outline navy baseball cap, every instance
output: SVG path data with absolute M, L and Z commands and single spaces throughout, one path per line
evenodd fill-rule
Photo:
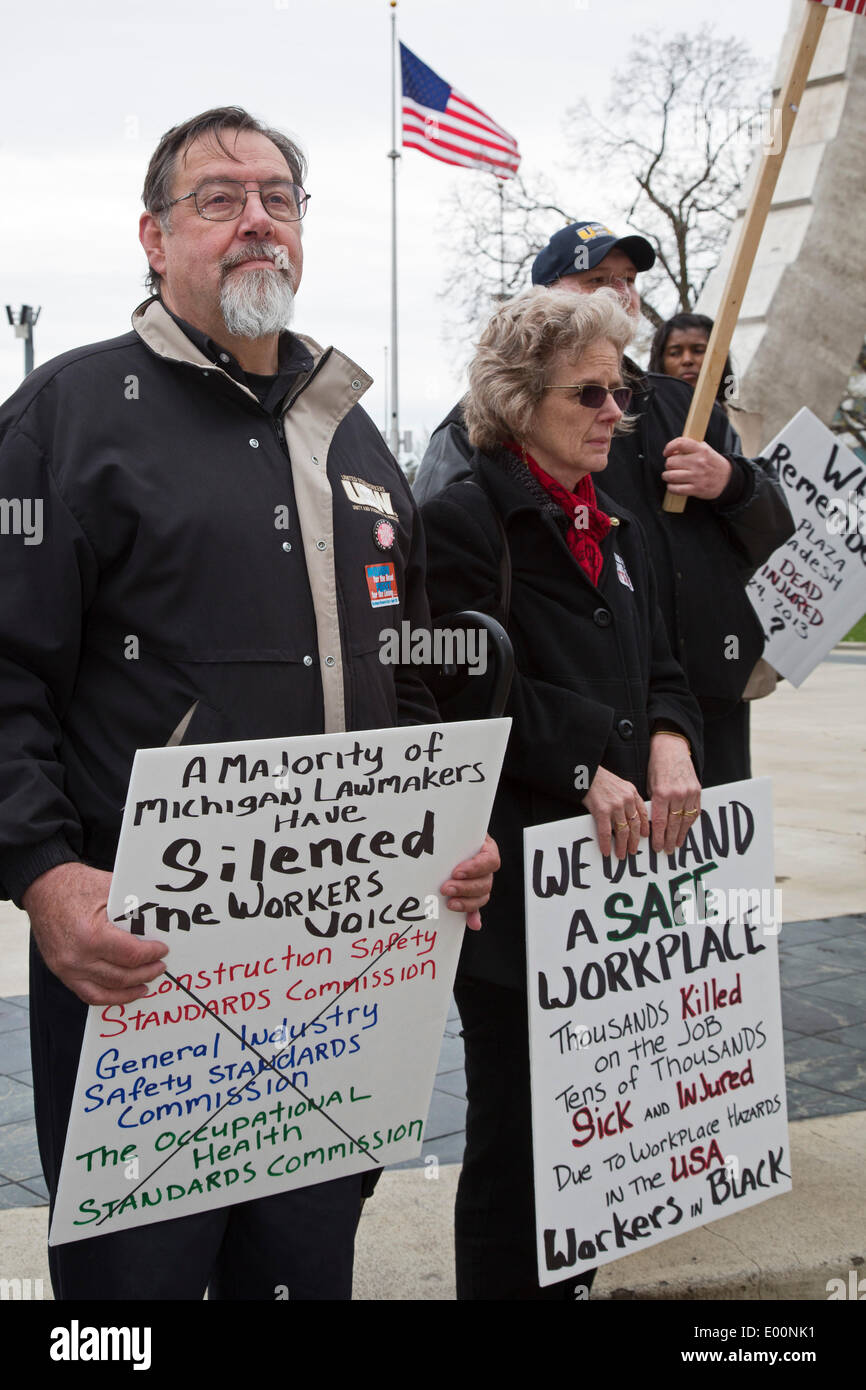
M 649 270 L 656 260 L 654 249 L 646 239 L 636 234 L 620 238 L 606 225 L 596 221 L 584 221 L 571 224 L 555 234 L 534 261 L 531 274 L 532 283 L 536 285 L 549 285 L 567 275 L 594 268 L 614 249 L 620 249 L 631 259 L 638 271 Z

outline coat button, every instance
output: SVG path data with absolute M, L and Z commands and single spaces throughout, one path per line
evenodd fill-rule
M 259 441 L 255 438 L 251 438 L 249 441 L 250 447 L 257 448 L 259 447 Z
M 328 667 L 333 667 L 335 664 L 335 659 L 331 654 L 325 658 L 325 665 Z
M 353 390 L 360 390 L 362 386 L 361 380 L 356 378 L 351 382 L 351 386 Z
M 316 541 L 316 547 L 318 551 L 323 551 L 327 548 L 327 544 L 325 540 L 320 539 Z
M 287 553 L 291 551 L 292 547 L 291 543 L 287 541 L 282 543 L 282 549 Z
M 634 735 L 634 725 L 632 721 L 628 719 L 621 719 L 617 725 L 617 731 L 624 740 L 630 740 Z
M 308 667 L 313 664 L 313 658 L 309 655 L 305 655 L 303 658 L 303 664 Z
M 596 625 L 603 628 L 610 626 L 612 619 L 611 613 L 607 610 L 603 608 L 597 608 L 593 614 L 593 620 Z

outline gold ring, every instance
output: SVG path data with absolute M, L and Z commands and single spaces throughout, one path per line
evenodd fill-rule
M 618 830 L 623 828 L 627 828 L 628 824 L 628 821 L 624 821 L 622 822 L 618 822 L 614 823 L 616 829 Z
M 668 815 L 672 817 L 675 816 L 681 816 L 685 814 L 683 810 L 682 809 L 675 811 L 670 811 Z
M 636 812 L 627 819 L 630 821 L 634 819 L 640 819 L 640 813 Z
M 699 808 L 696 808 L 685 811 L 683 814 L 689 816 L 696 816 L 700 814 Z

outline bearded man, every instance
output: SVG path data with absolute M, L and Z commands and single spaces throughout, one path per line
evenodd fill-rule
M 233 106 L 207 112 L 168 131 L 150 160 L 140 230 L 153 296 L 135 311 L 131 334 L 70 352 L 37 369 L 0 411 L 0 492 L 39 500 L 45 539 L 32 547 L 7 536 L 0 550 L 0 886 L 31 918 L 31 1040 L 38 1139 L 53 1205 L 88 1005 L 125 1004 L 142 997 L 164 969 L 165 944 L 135 937 L 109 923 L 106 905 L 129 775 L 136 748 L 257 739 L 418 723 L 438 718 L 435 706 L 416 670 L 382 664 L 365 568 L 382 560 L 376 537 L 386 530 L 399 606 L 388 611 L 394 625 L 427 626 L 423 540 L 410 490 L 359 401 L 371 379 L 343 353 L 285 331 L 301 276 L 305 160 L 294 142 Z M 350 1298 L 353 1246 L 366 1173 L 215 1210 L 52 1247 L 50 1261 L 57 1299 L 200 1299 L 271 1300 L 284 1287 L 292 1300 Z M 442 887 L 449 905 L 475 927 L 499 859 L 490 841 Z

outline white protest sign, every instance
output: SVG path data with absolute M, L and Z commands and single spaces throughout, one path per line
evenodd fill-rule
M 769 778 L 704 790 L 701 815 L 675 856 L 653 855 L 646 839 L 626 862 L 602 858 L 589 818 L 582 817 L 525 830 L 529 1015 L 539 1280 L 543 1286 L 611 1261 L 789 1190 L 791 1185 L 778 968 L 776 896 L 773 887 L 772 810 Z
M 797 687 L 866 611 L 866 466 L 806 408 L 801 409 L 761 455 L 776 467 L 797 528 L 795 534 L 756 572 L 747 590 L 768 641 L 762 656 L 781 674 Z
M 463 933 L 462 917 L 447 910 L 438 890 L 458 862 L 476 852 L 484 838 L 511 723 L 506 719 L 288 739 L 139 751 L 133 767 L 109 903 L 109 915 L 138 935 L 168 942 L 167 973 L 133 1004 L 90 1007 L 50 1238 L 55 1244 L 240 1202 L 417 1156 Z

